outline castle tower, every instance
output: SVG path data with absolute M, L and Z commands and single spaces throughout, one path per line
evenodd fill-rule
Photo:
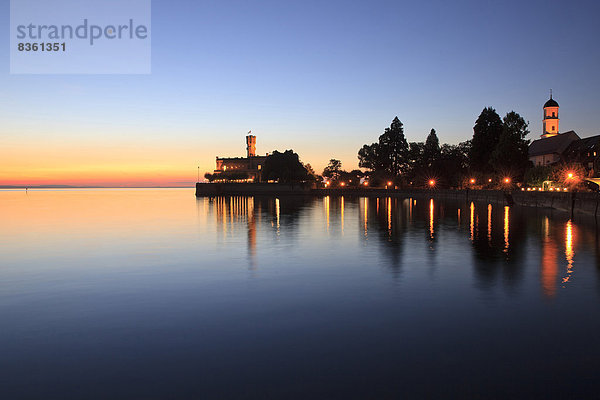
M 247 156 L 248 158 L 253 157 L 255 157 L 256 153 L 256 136 L 251 135 L 247 135 L 246 137 L 247 149 Z
M 550 98 L 544 105 L 543 131 L 542 138 L 546 138 L 554 136 L 559 133 L 559 118 L 558 114 L 559 106 L 557 102 L 552 98 L 552 92 Z

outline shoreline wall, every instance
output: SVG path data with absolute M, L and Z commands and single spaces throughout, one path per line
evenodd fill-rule
M 255 184 L 233 183 L 219 183 L 215 184 L 203 183 L 196 183 L 196 196 L 247 195 L 300 195 L 366 197 L 434 198 L 458 200 L 468 202 L 473 201 L 507 205 L 516 205 L 530 207 L 552 209 L 568 212 L 572 214 L 583 214 L 597 216 L 600 212 L 600 193 L 584 192 L 529 192 L 518 190 L 509 191 L 491 190 L 411 189 L 347 188 L 317 189 L 311 187 L 311 185 L 297 184 L 275 184 L 259 183 Z

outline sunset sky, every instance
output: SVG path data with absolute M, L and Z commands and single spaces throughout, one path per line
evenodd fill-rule
M 372 143 L 396 115 L 404 124 L 408 141 L 423 141 L 431 128 L 435 128 L 441 142 L 457 143 L 471 138 L 475 119 L 486 105 L 494 107 L 501 116 L 514 109 L 529 120 L 532 140 L 541 134 L 542 106 L 552 89 L 560 107 L 560 131 L 574 130 L 582 137 L 600 134 L 596 107 L 600 104 L 600 49 L 595 42 L 600 35 L 599 6 L 595 1 L 434 1 L 430 2 L 340 1 L 255 2 L 156 0 L 152 2 L 152 73 L 148 75 L 9 75 L 9 39 L 0 41 L 0 122 L 0 185 L 28 185 L 51 184 L 119 186 L 188 186 L 195 182 L 198 165 L 202 173 L 214 170 L 215 156 L 244 156 L 244 137 L 250 129 L 257 137 L 257 154 L 292 149 L 320 173 L 330 158 L 340 158 L 345 169 L 357 168 L 357 151 L 364 143 Z M 0 16 L 5 27 L 9 22 L 9 0 L 1 0 Z

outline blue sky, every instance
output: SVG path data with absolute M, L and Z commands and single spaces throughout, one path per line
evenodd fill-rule
M 207 171 L 213 168 L 215 155 L 244 155 L 244 135 L 251 129 L 258 137 L 258 153 L 293 148 L 303 160 L 322 170 L 329 158 L 340 158 L 347 170 L 357 167 L 356 152 L 363 144 L 373 142 L 396 115 L 401 119 L 408 141 L 423 141 L 431 128 L 435 128 L 442 142 L 455 143 L 471 138 L 473 123 L 484 106 L 492 106 L 502 115 L 514 109 L 531 122 L 532 139 L 540 136 L 542 106 L 551 87 L 560 106 L 561 131 L 573 129 L 583 137 L 598 134 L 596 106 L 600 103 L 600 80 L 598 76 L 600 26 L 597 22 L 600 6 L 593 2 L 524 1 L 387 2 L 305 1 L 301 2 L 152 1 L 152 73 L 148 75 L 9 75 L 9 34 L 0 44 L 0 120 L 0 159 L 3 151 L 20 152 L 46 144 L 67 159 L 84 147 L 97 165 L 124 162 L 94 153 L 137 149 L 131 163 L 153 161 L 195 175 L 197 164 Z M 3 0 L 0 17 L 8 27 L 10 2 Z

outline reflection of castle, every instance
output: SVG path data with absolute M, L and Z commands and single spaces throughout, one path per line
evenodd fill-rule
M 256 156 L 256 136 L 250 135 L 250 134 L 246 136 L 247 151 L 247 157 L 234 157 L 222 158 L 216 157 L 216 169 L 214 170 L 214 174 L 222 178 L 256 181 L 261 181 L 262 176 L 261 172 L 268 154 L 268 153 L 264 156 Z

